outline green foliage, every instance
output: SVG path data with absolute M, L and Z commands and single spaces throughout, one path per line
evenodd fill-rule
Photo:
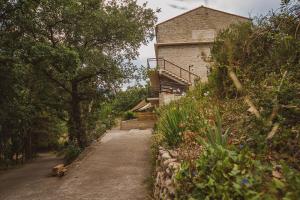
M 104 103 L 101 108 L 100 113 L 100 123 L 104 129 L 105 130 L 112 128 L 115 124 L 115 118 L 116 116 L 114 112 L 114 107 L 110 104 L 112 103 Z
M 87 140 L 88 144 L 102 136 L 106 131 L 112 128 L 115 124 L 115 119 L 116 117 L 109 102 L 106 102 L 101 104 L 97 104 L 97 106 L 94 111 L 87 115 L 86 124 L 87 136 Z
M 293 169 L 288 166 L 289 165 L 283 164 L 283 172 L 285 179 L 286 180 L 280 183 L 281 184 L 276 184 L 279 180 L 274 179 L 273 182 L 274 186 L 280 191 L 276 193 L 278 194 L 276 195 L 282 195 L 282 199 L 287 200 L 291 200 L 299 198 L 300 194 L 300 175 L 299 171 Z
M 158 112 L 159 118 L 157 124 L 156 130 L 155 132 L 162 135 L 166 143 L 167 144 L 172 147 L 178 146 L 182 141 L 183 133 L 186 131 L 190 131 L 196 133 L 200 136 L 200 140 L 208 140 L 212 144 L 216 144 L 226 146 L 227 142 L 227 132 L 229 131 L 224 131 L 222 127 L 222 122 L 221 115 L 219 111 L 212 102 L 212 100 L 208 95 L 207 88 L 203 85 L 197 85 L 195 90 L 190 91 L 187 97 L 184 97 L 179 100 L 161 108 Z
M 95 135 L 99 135 L 97 129 L 103 131 L 103 127 L 110 127 L 113 122 L 108 122 L 112 117 L 99 119 L 106 111 L 101 107 L 104 102 L 111 101 L 111 97 L 124 81 L 133 77 L 137 68 L 130 62 L 137 57 L 140 45 L 145 44 L 154 37 L 154 25 L 156 21 L 155 12 L 151 9 L 146 8 L 146 4 L 139 6 L 135 0 L 117 1 L 69 0 L 62 1 L 58 0 L 15 1 L 3 0 L 0 5 L 0 90 L 2 97 L 0 101 L 0 161 L 13 160 L 13 156 L 21 154 L 23 158 L 30 159 L 40 145 L 35 146 L 34 138 L 49 139 L 50 142 L 55 141 L 59 134 L 66 131 L 64 127 L 60 131 L 57 127 L 67 126 L 70 141 L 77 143 L 83 149 Z M 49 145 L 42 141 L 44 147 Z M 97 123 L 102 120 L 101 125 Z M 55 127 L 52 131 L 50 127 Z
M 276 157 L 280 157 L 290 163 L 293 167 L 298 168 L 300 160 L 298 147 L 300 144 L 300 140 L 296 136 L 299 132 L 300 100 L 299 91 L 300 67 L 299 56 L 300 45 L 299 18 L 295 13 L 299 12 L 299 4 L 297 5 L 296 1 L 286 1 L 280 11 L 276 13 L 272 13 L 262 19 L 257 19 L 255 24 L 248 23 L 235 25 L 219 34 L 212 50 L 212 56 L 215 61 L 209 83 L 211 90 L 219 100 L 230 102 L 222 105 L 229 112 L 234 109 L 231 102 L 241 101 L 235 105 L 242 107 L 242 97 L 247 96 L 251 98 L 253 103 L 260 112 L 261 118 L 259 119 L 245 113 L 248 108 L 240 111 L 239 120 L 229 125 L 235 130 L 236 138 L 243 137 L 254 152 L 262 154 L 270 152 Z M 238 92 L 228 74 L 231 69 L 234 72 L 242 85 L 242 89 Z M 279 128 L 271 139 L 266 138 L 273 128 L 275 123 L 279 124 Z M 228 117 L 225 121 L 231 121 Z
M 166 143 L 170 146 L 174 146 L 178 145 L 181 141 L 181 134 L 183 133 L 184 129 L 182 126 L 185 117 L 183 113 L 177 108 L 176 107 L 172 107 L 171 109 L 165 111 L 161 117 L 158 124 L 158 129 L 160 133 L 164 136 Z
M 136 118 L 135 113 L 130 111 L 128 111 L 124 113 L 123 118 L 125 120 L 131 120 Z
M 72 163 L 80 154 L 82 150 L 78 147 L 78 145 L 74 143 L 69 143 L 71 144 L 68 144 L 66 148 L 63 150 L 64 158 L 65 163 L 68 164 Z
M 212 145 L 209 143 L 205 143 L 204 148 L 199 157 L 194 163 L 195 166 L 191 166 L 188 162 L 183 162 L 179 171 L 176 176 L 177 182 L 177 199 L 288 199 L 294 200 L 298 198 L 299 194 L 299 187 L 300 175 L 299 171 L 293 169 L 282 162 L 282 178 L 272 177 L 272 168 L 267 164 L 257 160 L 256 156 L 246 148 L 240 146 L 241 149 L 237 149 L 232 146 L 228 148 L 218 145 Z
M 216 110 L 215 113 L 216 120 L 214 123 L 214 125 L 208 125 L 206 126 L 207 131 L 205 136 L 206 136 L 207 139 L 209 144 L 213 146 L 219 145 L 220 146 L 226 147 L 226 146 L 228 143 L 228 128 L 223 134 L 222 125 L 222 120 L 219 111 Z
M 141 87 L 137 86 L 135 87 L 129 88 L 125 91 L 122 91 L 118 92 L 113 101 L 112 104 L 116 113 L 121 113 L 127 111 L 131 109 L 135 106 L 142 100 L 146 98 L 147 96 L 148 89 L 145 87 Z
M 189 130 L 193 131 L 198 128 L 198 125 L 192 122 L 197 119 L 199 113 L 197 111 L 196 103 L 193 99 L 186 98 L 176 102 L 173 102 L 166 106 L 160 109 L 160 115 L 159 119 L 157 123 L 157 133 L 162 134 L 167 144 L 172 147 L 177 146 L 182 140 L 182 135 L 184 131 Z
M 181 192 L 178 195 L 178 199 L 254 199 L 260 199 L 264 196 L 263 191 L 266 178 L 263 174 L 270 172 L 270 169 L 264 167 L 260 162 L 253 159 L 253 155 L 247 150 L 243 150 L 238 153 L 234 150 L 230 150 L 218 145 L 210 146 L 212 145 L 206 145 L 204 150 L 196 161 L 196 169 L 190 172 L 188 167 L 184 163 L 177 175 L 177 179 L 179 182 Z
M 55 150 L 58 145 L 58 139 L 65 130 L 65 124 L 61 117 L 65 115 L 60 110 L 60 106 L 57 106 L 55 110 L 50 105 L 57 105 L 58 101 L 53 99 L 53 87 L 44 80 L 38 79 L 39 73 L 35 72 L 29 67 L 24 65 L 17 60 L 15 61 L 10 57 L 0 56 L 1 67 L 0 68 L 0 91 L 3 96 L 0 101 L 0 164 L 4 167 L 14 164 L 22 163 L 26 160 L 29 160 L 36 156 L 36 151 L 41 150 Z M 1 48 L 6 50 L 4 45 Z M 44 102 L 48 102 L 47 106 Z

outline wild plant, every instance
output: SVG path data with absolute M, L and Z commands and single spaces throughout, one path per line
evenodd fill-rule
M 178 145 L 181 141 L 181 135 L 185 128 L 181 126 L 182 120 L 183 122 L 184 115 L 178 107 L 174 106 L 169 109 L 165 111 L 160 120 L 158 125 L 158 129 L 160 133 L 164 136 L 165 140 L 166 143 L 170 146 L 174 146 Z
M 213 125 L 211 125 L 207 124 L 206 130 L 207 130 L 206 134 L 207 140 L 209 144 L 214 146 L 219 145 L 225 147 L 227 146 L 228 142 L 228 135 L 229 129 L 227 129 L 223 134 L 222 123 L 222 119 L 219 111 L 216 108 L 215 113 L 215 122 L 213 122 Z

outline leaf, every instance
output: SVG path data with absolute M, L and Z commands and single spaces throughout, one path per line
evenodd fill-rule
M 230 173 L 228 173 L 232 176 L 235 176 L 240 173 L 240 172 L 239 168 L 237 164 L 234 164 L 234 166 Z
M 286 186 L 285 185 L 283 182 L 276 178 L 273 178 L 273 182 L 276 188 L 281 189 L 282 189 Z

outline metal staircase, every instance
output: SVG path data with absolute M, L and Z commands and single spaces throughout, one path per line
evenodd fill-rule
M 165 59 L 161 58 L 149 58 L 147 61 L 148 67 L 149 69 L 154 68 L 158 71 L 159 74 L 164 76 L 180 84 L 185 85 L 192 85 L 196 79 L 199 79 L 200 77 L 194 73 L 190 71 L 190 67 L 189 66 L 189 70 L 187 70 Z
M 160 75 L 163 75 L 168 78 L 176 82 L 178 82 L 184 85 L 190 85 L 191 83 L 191 82 L 169 71 L 164 69 L 159 69 L 158 71 Z

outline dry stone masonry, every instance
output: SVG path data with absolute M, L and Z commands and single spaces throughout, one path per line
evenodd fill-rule
M 159 149 L 158 157 L 156 163 L 156 169 L 155 173 L 156 175 L 154 189 L 154 198 L 158 200 L 171 200 L 175 198 L 176 186 L 175 188 L 176 181 L 175 176 L 180 167 L 180 163 L 178 159 L 178 154 L 176 151 L 172 150 L 166 150 L 165 148 L 161 147 Z

